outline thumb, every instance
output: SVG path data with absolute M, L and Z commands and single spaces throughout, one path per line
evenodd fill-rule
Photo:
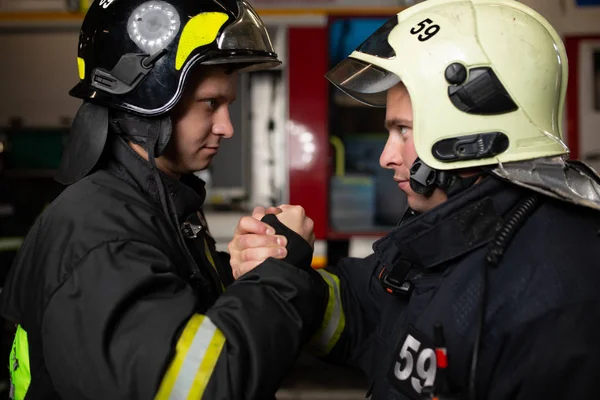
M 266 212 L 265 208 L 261 206 L 258 206 L 254 208 L 252 213 L 252 217 L 258 220 L 260 220 L 265 216 Z

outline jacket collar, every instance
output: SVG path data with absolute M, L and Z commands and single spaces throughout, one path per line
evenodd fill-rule
M 488 176 L 479 183 L 435 208 L 411 219 L 374 243 L 373 248 L 379 260 L 384 266 L 393 268 L 400 260 L 408 261 L 414 266 L 427 269 L 442 265 L 490 242 L 494 237 L 502 222 L 504 215 L 517 204 L 525 190 Z
M 108 163 L 108 170 L 148 196 L 160 206 L 160 199 L 155 178 L 156 174 L 152 165 L 132 149 L 123 138 L 115 136 L 111 145 L 112 156 Z M 180 180 L 174 179 L 157 169 L 158 173 L 165 187 L 174 202 L 179 222 L 183 222 L 191 215 L 200 210 L 205 200 L 206 194 L 204 181 L 191 174 L 183 175 Z

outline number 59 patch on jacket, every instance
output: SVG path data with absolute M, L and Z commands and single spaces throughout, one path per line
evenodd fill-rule
M 422 390 L 426 387 L 431 387 L 434 385 L 437 371 L 435 348 L 433 342 L 422 333 L 417 330 L 414 327 L 410 326 L 400 341 L 392 362 L 389 373 L 389 378 L 392 384 L 402 393 L 416 400 L 422 399 Z

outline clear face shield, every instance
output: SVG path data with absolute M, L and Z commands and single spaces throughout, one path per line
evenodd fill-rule
M 357 100 L 367 105 L 375 107 L 385 107 L 387 91 L 401 81 L 400 77 L 393 73 L 377 66 L 354 58 L 348 57 L 328 72 L 325 76 L 329 81 L 342 91 Z M 388 37 L 390 33 L 398 23 L 398 19 L 396 15 L 383 25 L 359 46 L 355 51 L 382 58 L 391 59 L 397 55 L 388 42 Z
M 374 65 L 352 58 L 347 58 L 327 73 L 326 78 L 338 88 L 353 98 L 365 104 L 375 107 L 385 107 L 387 91 L 401 81 L 397 75 L 391 72 L 382 69 Z
M 276 55 L 266 28 L 260 18 L 249 4 L 243 0 L 238 3 L 240 8 L 238 19 L 226 28 L 223 31 L 217 38 L 217 44 L 219 49 L 229 54 L 228 56 L 218 57 L 202 63 L 205 65 L 210 65 L 236 63 L 249 63 L 248 67 L 237 70 L 240 71 L 247 71 L 265 69 L 275 67 L 281 64 Z

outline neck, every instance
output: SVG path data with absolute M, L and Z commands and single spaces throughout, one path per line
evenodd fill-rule
M 172 167 L 168 161 L 161 157 L 157 157 L 159 158 L 155 158 L 155 163 L 157 168 L 172 178 L 179 180 L 181 176 L 181 174 L 177 172 Z M 147 161 L 149 161 L 149 156 L 147 151 L 143 147 L 138 144 L 134 143 L 130 141 L 128 144 L 134 151 Z

